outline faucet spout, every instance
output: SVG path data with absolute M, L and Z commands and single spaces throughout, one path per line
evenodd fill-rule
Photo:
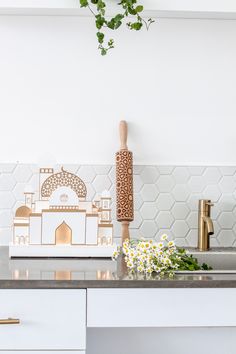
M 201 251 L 205 251 L 209 250 L 210 246 L 210 238 L 209 236 L 214 234 L 214 229 L 213 222 L 210 216 L 211 206 L 213 205 L 210 200 L 201 200 L 199 201 L 198 222 L 198 249 Z
M 205 217 L 207 216 L 203 217 L 204 222 L 206 223 L 207 231 L 207 232 L 209 236 L 214 234 L 214 228 L 212 219 L 209 217 Z

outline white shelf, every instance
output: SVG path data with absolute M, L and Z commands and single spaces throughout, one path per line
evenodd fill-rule
M 20 257 L 59 257 L 68 258 L 73 257 L 84 258 L 88 257 L 101 258 L 101 257 L 106 258 L 111 258 L 115 250 L 117 250 L 117 245 L 114 244 L 109 246 L 76 245 L 71 246 L 69 245 L 21 245 L 9 244 L 9 258 Z
M 236 19 L 236 0 L 140 0 L 139 2 L 144 5 L 145 11 L 144 15 L 148 17 L 171 18 L 185 18 Z M 91 16 L 90 12 L 85 9 L 80 9 L 79 0 L 0 0 L 0 15 L 42 15 L 49 16 L 47 15 L 56 16 Z M 114 0 L 111 0 L 111 6 L 109 6 L 109 13 L 111 16 L 114 12 Z

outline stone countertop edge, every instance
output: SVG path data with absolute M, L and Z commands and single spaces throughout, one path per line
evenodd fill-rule
M 220 279 L 218 280 L 177 280 L 173 279 L 153 280 L 84 280 L 5 280 L 1 279 L 0 282 L 0 289 L 78 289 L 101 288 L 153 288 L 199 288 L 236 288 L 236 279 L 232 280 L 229 279 L 225 280 Z

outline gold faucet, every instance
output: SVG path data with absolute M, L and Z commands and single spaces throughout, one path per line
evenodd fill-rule
M 212 219 L 210 218 L 211 206 L 215 205 L 210 201 L 212 200 L 199 200 L 198 219 L 198 247 L 199 251 L 205 251 L 209 250 L 210 246 L 210 238 L 209 236 L 214 234 L 214 229 Z

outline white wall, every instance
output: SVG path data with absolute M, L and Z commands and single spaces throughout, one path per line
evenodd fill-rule
M 217 164 L 224 165 L 236 164 L 236 86 L 236 21 L 195 20 L 157 20 L 149 32 L 132 33 L 125 29 L 118 32 L 116 48 L 106 57 L 101 57 L 96 48 L 95 30 L 92 19 L 76 17 L 38 17 L 34 16 L 16 17 L 1 16 L 0 21 L 0 110 L 1 127 L 0 140 L 1 161 L 39 162 L 49 153 L 59 162 L 92 163 L 114 163 L 113 153 L 119 148 L 117 129 L 119 119 L 127 119 L 130 124 L 130 137 L 129 146 L 135 153 L 135 163 L 176 164 Z

